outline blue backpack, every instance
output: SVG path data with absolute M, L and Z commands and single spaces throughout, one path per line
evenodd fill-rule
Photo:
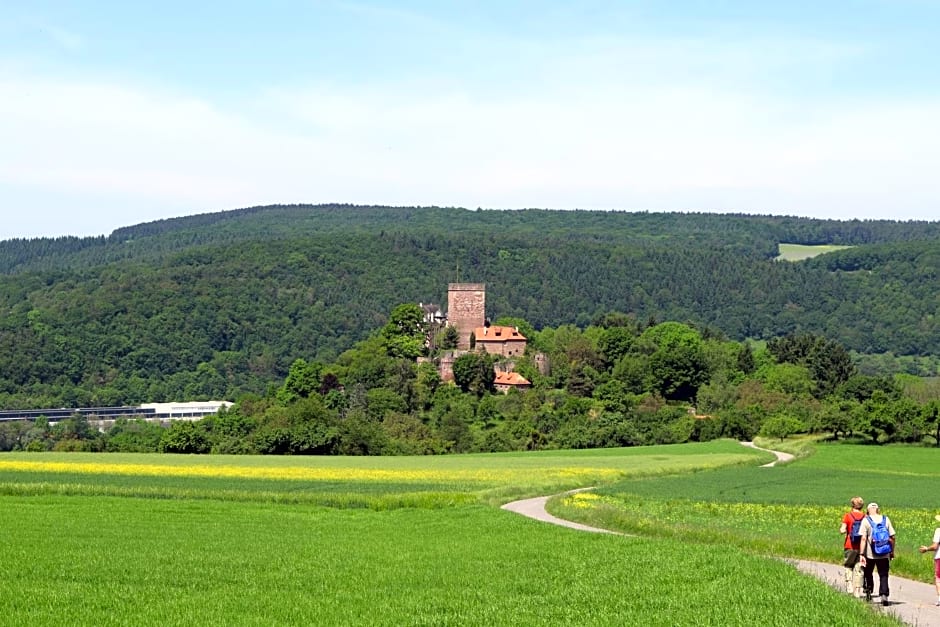
M 853 520 L 850 532 L 851 541 L 854 545 L 858 545 L 861 539 L 860 525 L 865 516 L 855 519 L 853 515 Z
M 889 555 L 892 550 L 889 531 L 887 525 L 887 517 L 884 515 L 879 523 L 875 524 L 870 516 L 866 516 L 872 529 L 872 533 L 870 539 L 870 544 L 873 556 L 880 557 Z

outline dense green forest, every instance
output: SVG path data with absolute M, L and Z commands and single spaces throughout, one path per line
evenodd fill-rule
M 530 340 L 524 356 L 511 358 L 513 368 L 532 382 L 532 388 L 499 393 L 494 386 L 496 365 L 507 360 L 478 350 L 459 355 L 453 363 L 454 383 L 443 382 L 426 339 L 428 332 L 439 334 L 431 346 L 445 347 L 454 328 L 434 329 L 422 324 L 423 310 L 413 303 L 396 306 L 385 325 L 329 363 L 295 359 L 282 383 L 263 395 L 245 394 L 231 407 L 197 422 L 175 421 L 165 428 L 152 423 L 122 419 L 101 432 L 81 414 L 51 425 L 46 420 L 0 423 L 0 450 L 28 450 L 259 454 L 427 454 L 625 446 L 701 441 L 719 438 L 787 437 L 795 433 L 818 432 L 875 444 L 898 442 L 940 445 L 940 386 L 911 376 L 875 377 L 859 374 L 848 352 L 839 343 L 809 333 L 769 339 L 765 346 L 730 341 L 714 331 L 676 322 L 643 323 L 626 314 L 608 313 L 583 329 L 571 325 L 535 330 L 524 319 L 502 318 L 496 323 L 517 326 Z
M 248 393 L 263 397 L 283 382 L 297 358 L 328 365 L 386 323 L 391 309 L 401 302 L 444 302 L 447 283 L 458 279 L 487 283 L 487 315 L 524 319 L 535 331 L 572 325 L 584 330 L 609 312 L 624 312 L 641 322 L 680 321 L 734 340 L 769 340 L 796 333 L 814 333 L 846 346 L 863 374 L 892 374 L 900 367 L 919 375 L 935 375 L 940 343 L 937 314 L 940 307 L 940 222 L 834 221 L 787 217 L 703 214 L 525 210 L 507 211 L 329 205 L 257 207 L 130 226 L 100 237 L 0 241 L 0 408 L 109 405 L 205 398 L 237 399 Z M 797 263 L 774 262 L 779 242 L 850 245 L 854 247 Z

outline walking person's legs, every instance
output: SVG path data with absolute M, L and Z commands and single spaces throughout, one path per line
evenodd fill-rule
M 873 559 L 868 559 L 863 567 L 863 588 L 866 600 L 870 601 L 873 589 L 873 572 L 875 565 Z
M 937 601 L 936 605 L 940 607 L 940 559 L 935 559 L 935 583 L 937 594 Z
M 879 592 L 881 599 L 883 605 L 888 605 L 888 598 L 890 593 L 889 586 L 889 579 L 890 559 L 886 558 L 875 560 L 879 577 Z
M 860 562 L 853 567 L 852 576 L 853 593 L 856 598 L 861 598 L 863 594 L 862 590 L 863 568 Z M 938 586 L 940 586 L 940 578 L 938 578 Z M 938 595 L 940 595 L 940 587 L 938 587 Z
M 845 568 L 844 573 L 844 577 L 845 589 L 848 594 L 853 594 L 857 598 L 862 597 L 862 567 L 860 557 L 858 551 L 854 549 L 845 549 L 843 563 Z

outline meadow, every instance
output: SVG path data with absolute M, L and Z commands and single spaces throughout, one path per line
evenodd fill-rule
M 776 624 L 897 625 L 781 562 L 732 546 L 714 546 L 702 552 L 694 542 L 583 533 L 529 520 L 494 506 L 514 498 L 585 486 L 667 481 L 678 475 L 692 480 L 728 470 L 746 472 L 770 456 L 726 442 L 627 449 L 433 457 L 361 458 L 280 458 L 64 454 L 0 455 L 0 578 L 0 623 L 23 625 L 261 625 L 284 624 L 353 625 L 618 625 L 634 622 L 650 625 L 742 625 L 768 621 Z
M 775 259 L 783 261 L 800 261 L 806 259 L 812 258 L 819 255 L 844 249 L 851 248 L 851 246 L 833 245 L 808 245 L 784 243 L 778 244 L 779 256 Z
M 78 496 L 123 496 L 301 503 L 340 507 L 361 507 L 380 510 L 404 506 L 448 507 L 456 503 L 484 502 L 496 505 L 518 498 L 546 494 L 589 485 L 603 484 L 629 476 L 653 476 L 666 473 L 691 472 L 773 458 L 768 454 L 749 451 L 732 442 L 714 442 L 695 446 L 675 445 L 644 448 L 411 457 L 213 456 L 70 453 L 7 453 L 0 455 L 0 495 L 60 494 Z
M 940 501 L 934 488 L 940 479 L 940 449 L 897 446 L 880 447 L 839 444 L 817 444 L 814 453 L 794 463 L 772 468 L 750 467 L 724 468 L 709 472 L 620 481 L 591 492 L 553 500 L 548 507 L 555 515 L 626 532 L 712 545 L 733 546 L 759 554 L 798 557 L 835 563 L 841 560 L 841 537 L 837 532 L 850 498 L 858 493 L 866 502 L 877 501 L 897 530 L 897 553 L 891 567 L 893 573 L 932 584 L 932 560 L 916 551 L 921 544 L 929 544 L 936 526 L 934 516 L 940 512 Z

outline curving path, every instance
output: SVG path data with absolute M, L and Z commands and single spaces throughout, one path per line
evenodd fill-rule
M 762 448 L 757 446 L 751 441 L 741 442 L 742 445 L 748 447 L 758 450 L 772 453 L 776 456 L 776 460 L 763 465 L 760 467 L 773 467 L 780 463 L 786 463 L 795 459 L 795 456 L 789 453 Z
M 936 598 L 936 588 L 932 585 L 891 575 L 890 579 L 891 595 L 891 605 L 885 608 L 873 601 L 873 607 L 895 616 L 905 623 L 919 627 L 940 627 L 940 607 L 935 606 Z M 551 495 L 509 502 L 501 508 L 537 520 L 582 531 L 627 536 L 628 534 L 590 526 L 566 520 L 553 516 L 546 511 L 545 506 Z M 840 591 L 844 589 L 843 569 L 842 565 L 796 559 L 783 559 L 799 571 L 815 576 Z M 777 457 L 776 461 L 763 465 L 763 467 L 772 467 L 776 464 L 791 461 L 795 458 L 790 454 L 757 447 L 751 442 L 742 442 L 741 445 L 774 453 Z M 569 494 L 594 489 L 589 487 L 562 493 Z M 875 580 L 877 586 L 877 574 Z

